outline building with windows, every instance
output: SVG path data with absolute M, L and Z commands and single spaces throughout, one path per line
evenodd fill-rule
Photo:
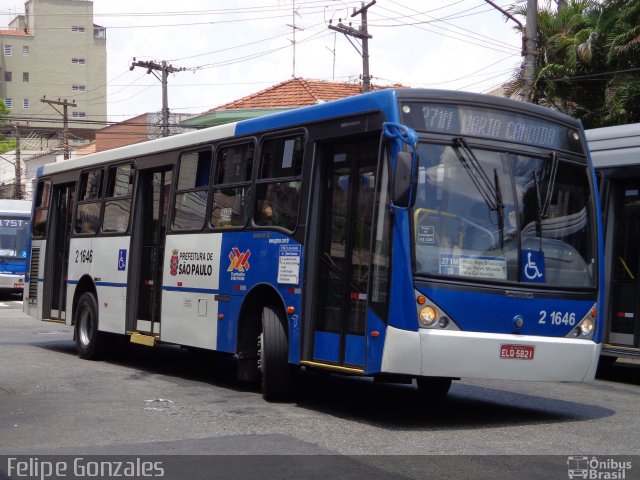
M 53 106 L 41 102 L 42 98 L 72 102 L 76 105 L 68 107 L 69 128 L 75 131 L 102 129 L 107 118 L 106 61 L 106 29 L 93 23 L 93 2 L 85 0 L 26 0 L 24 14 L 16 16 L 5 30 L 0 30 L 0 97 L 11 111 L 10 120 L 33 129 L 58 131 L 62 128 L 63 117 Z M 63 106 L 57 106 L 58 111 L 63 112 Z

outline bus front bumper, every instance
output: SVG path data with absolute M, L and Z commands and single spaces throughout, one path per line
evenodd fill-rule
M 501 334 L 424 329 L 414 332 L 388 327 L 386 334 L 382 365 L 382 372 L 423 376 L 432 376 L 460 378 L 543 381 L 592 381 L 595 377 L 601 346 L 590 340 L 505 334 Z M 522 346 L 532 353 L 532 359 L 510 358 L 501 358 L 501 350 L 505 346 Z
M 25 275 L 18 275 L 4 274 L 0 280 L 0 291 L 18 291 L 23 290 Z

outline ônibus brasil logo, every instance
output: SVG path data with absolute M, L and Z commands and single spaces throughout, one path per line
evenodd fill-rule
M 243 253 L 235 246 L 229 254 L 230 264 L 227 271 L 231 272 L 235 270 L 241 272 L 247 271 L 251 268 L 248 260 L 251 254 L 250 250 L 248 249 Z

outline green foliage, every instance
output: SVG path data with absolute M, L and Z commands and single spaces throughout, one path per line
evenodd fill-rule
M 4 135 L 0 134 L 0 154 L 15 148 L 15 140 L 13 140 L 13 147 L 9 146 L 11 141 L 6 139 Z M 5 125 L 5 120 L 4 116 L 10 113 L 10 110 L 5 106 L 4 101 L 0 101 L 0 126 Z
M 16 147 L 16 142 L 15 138 L 0 138 L 0 154 L 2 154 L 8 151 L 14 150 Z
M 636 122 L 640 121 L 640 3 L 636 0 L 570 0 L 563 9 L 556 11 L 548 6 L 538 10 L 536 75 L 529 101 L 554 108 L 581 119 L 586 128 L 591 128 Z M 525 91 L 524 70 L 521 66 L 513 74 L 511 78 L 504 86 L 508 95 L 520 95 Z M 511 7 L 512 14 L 526 16 L 526 2 L 522 2 Z

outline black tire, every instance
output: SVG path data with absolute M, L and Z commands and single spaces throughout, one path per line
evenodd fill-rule
M 265 400 L 270 401 L 282 401 L 289 398 L 291 391 L 291 369 L 288 362 L 288 341 L 285 329 L 286 323 L 285 317 L 277 307 L 270 306 L 263 308 L 262 317 L 262 333 L 260 337 L 260 366 L 262 393 Z
M 89 292 L 84 292 L 78 301 L 74 315 L 75 323 L 75 341 L 78 354 L 81 358 L 91 360 L 98 360 L 104 356 L 107 341 L 106 334 L 98 331 L 98 305 L 94 294 Z
M 452 379 L 443 377 L 417 377 L 417 384 L 420 395 L 426 400 L 435 401 L 443 399 L 448 393 L 452 383 Z
M 601 355 L 599 358 L 599 367 L 602 368 L 606 368 L 610 367 L 615 364 L 618 358 L 619 357 L 606 355 Z

